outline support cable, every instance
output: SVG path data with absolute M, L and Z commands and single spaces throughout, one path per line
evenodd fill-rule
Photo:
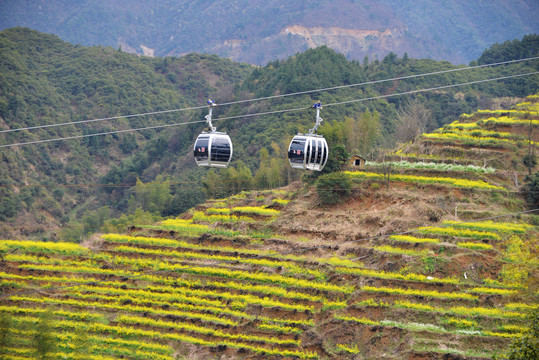
M 389 94 L 351 100 L 327 104 L 324 106 L 334 106 L 359 102 L 405 95 L 431 91 L 469 85 L 514 78 L 539 74 L 539 71 L 512 75 L 500 77 L 454 84 L 422 89 L 413 90 L 400 93 Z M 3 148 L 33 144 L 37 144 L 90 137 L 106 135 L 162 128 L 199 123 L 206 122 L 206 120 L 195 121 L 160 125 L 130 129 L 118 130 L 93 134 L 77 135 L 73 136 L 49 139 L 15 143 L 0 145 L 0 148 Z M 220 118 L 216 120 L 226 120 L 268 115 L 278 114 L 309 109 L 309 107 L 303 107 L 248 114 L 224 117 Z

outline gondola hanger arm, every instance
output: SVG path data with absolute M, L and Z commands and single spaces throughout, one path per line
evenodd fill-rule
M 213 107 L 217 106 L 215 105 L 217 104 L 210 99 L 207 102 L 209 108 L 209 112 L 208 115 L 205 116 L 210 132 L 214 133 L 216 130 L 215 126 L 214 128 L 211 121 L 212 119 L 212 113 Z
M 320 110 L 322 109 L 322 105 L 320 101 L 318 100 L 317 102 L 312 105 L 312 108 L 316 109 L 316 122 L 314 127 L 309 131 L 309 135 L 316 134 L 318 128 L 321 124 L 323 120 L 320 116 Z

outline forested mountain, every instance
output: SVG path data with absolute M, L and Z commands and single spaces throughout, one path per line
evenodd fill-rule
M 124 53 L 111 48 L 73 46 L 56 37 L 20 28 L 3 31 L 0 35 L 0 100 L 0 123 L 2 129 L 16 129 L 29 126 L 53 124 L 189 107 L 202 102 L 211 94 L 225 96 L 235 84 L 249 73 L 250 67 L 213 56 L 192 54 L 181 58 L 150 59 Z M 26 223 L 4 224 L 1 232 L 6 233 L 5 227 L 33 232 L 33 225 L 48 227 L 52 224 L 66 223 L 70 217 L 77 216 L 74 210 L 95 207 L 94 200 L 101 190 L 92 186 L 119 164 L 126 160 L 130 171 L 122 180 L 133 185 L 138 177 L 146 181 L 143 171 L 153 167 L 155 172 L 147 177 L 152 179 L 163 170 L 158 167 L 165 153 L 168 157 L 167 164 L 174 163 L 179 156 L 186 153 L 196 127 L 175 127 L 165 131 L 153 130 L 116 134 L 2 149 L 2 169 L 0 173 L 3 189 L 1 216 L 3 221 L 8 220 Z M 117 119 L 84 124 L 53 127 L 2 134 L 2 144 L 76 136 L 189 121 L 193 114 L 188 112 L 176 112 L 169 114 Z M 24 216 L 28 212 L 33 215 Z
M 125 51 L 154 56 L 177 56 L 191 52 L 203 52 L 263 66 L 270 61 L 287 57 L 310 48 L 326 45 L 352 59 L 361 60 L 365 57 L 383 59 L 390 51 L 402 56 L 406 53 L 411 57 L 447 60 L 453 63 L 466 63 L 477 58 L 485 48 L 493 44 L 520 38 L 527 34 L 539 33 L 539 7 L 536 0 L 449 1 L 387 0 L 381 1 L 365 0 L 299 1 L 294 2 L 278 0 L 213 0 L 195 1 L 177 0 L 164 2 L 155 0 L 85 0 L 73 2 L 59 0 L 37 1 L 3 0 L 0 4 L 0 29 L 22 26 L 57 35 L 74 44 L 120 47 Z
M 538 75 L 422 93 L 415 97 L 394 95 L 400 93 L 534 71 L 539 67 L 537 61 L 390 81 L 382 80 L 458 68 L 450 63 L 399 57 L 392 52 L 381 61 L 352 61 L 326 47 L 308 50 L 285 60 L 276 60 L 263 67 L 255 67 L 208 55 L 189 54 L 185 56 L 160 58 L 138 57 L 113 48 L 74 46 L 55 37 L 20 27 L 0 32 L 0 128 L 6 130 L 114 117 L 115 119 L 1 133 L 0 145 L 142 128 L 202 120 L 207 112 L 204 105 L 209 96 L 219 104 L 234 103 L 214 109 L 214 125 L 230 134 L 234 143 L 234 158 L 230 170 L 216 171 L 196 168 L 191 152 L 194 139 L 203 128 L 203 123 L 0 148 L 0 199 L 0 232 L 7 237 L 30 237 L 75 239 L 83 233 L 96 231 L 110 218 L 125 214 L 142 217 L 177 215 L 209 196 L 225 196 L 245 188 L 262 188 L 280 186 L 300 177 L 302 173 L 289 170 L 285 156 L 288 143 L 295 133 L 306 131 L 314 125 L 314 113 L 307 109 L 316 100 L 322 100 L 324 124 L 320 130 L 327 137 L 331 147 L 342 146 L 342 150 L 374 158 L 378 148 L 409 140 L 404 121 L 415 108 L 427 114 L 425 122 L 415 126 L 412 132 L 431 130 L 477 109 L 503 105 L 498 98 L 524 97 L 539 90 Z M 537 35 L 484 52 L 497 58 L 506 52 L 505 46 L 537 43 Z M 318 92 L 311 90 L 359 83 L 369 84 Z M 244 100 L 294 93 L 304 94 L 249 102 Z M 158 114 L 154 112 L 190 108 L 198 109 Z M 155 113 L 133 118 L 128 114 Z M 70 232 L 57 230 L 67 226 Z

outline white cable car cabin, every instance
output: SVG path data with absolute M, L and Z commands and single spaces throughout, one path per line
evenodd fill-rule
M 231 161 L 233 149 L 230 137 L 225 133 L 208 133 L 204 132 L 198 136 L 194 146 L 194 154 L 196 162 L 198 166 L 205 166 L 222 168 L 226 168 Z
M 289 147 L 288 154 L 289 162 L 292 168 L 299 169 L 319 171 L 322 171 L 328 159 L 329 151 L 327 143 L 324 137 L 315 133 L 322 120 L 319 115 L 319 112 L 321 108 L 321 104 L 319 101 L 312 106 L 317 110 L 316 120 L 316 124 L 314 128 L 310 130 L 309 134 L 297 134 L 292 140 Z
M 297 134 L 292 140 L 289 147 L 288 156 L 291 167 L 297 169 L 320 171 L 323 169 L 327 161 L 328 155 L 328 146 L 324 136 L 313 134 Z
M 194 145 L 194 154 L 195 160 L 198 166 L 204 166 L 222 168 L 226 168 L 230 162 L 233 152 L 233 147 L 230 137 L 225 133 L 215 131 L 216 129 L 211 125 L 212 107 L 216 105 L 210 99 L 208 103 L 210 107 L 209 114 L 205 117 L 208 123 L 210 131 L 208 132 L 202 132 L 197 138 Z

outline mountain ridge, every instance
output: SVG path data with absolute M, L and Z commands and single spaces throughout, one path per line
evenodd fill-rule
M 74 5 L 55 0 L 48 2 L 21 2 L 10 0 L 0 4 L 0 29 L 18 26 L 25 26 L 44 32 L 54 33 L 75 44 L 112 46 L 142 54 L 160 56 L 177 56 L 192 52 L 207 52 L 238 61 L 261 65 L 276 59 L 282 59 L 309 48 L 309 42 L 300 37 L 279 35 L 286 27 L 298 25 L 308 28 L 330 29 L 336 27 L 353 30 L 399 29 L 399 46 L 385 44 L 373 37 L 364 45 L 350 44 L 350 36 L 343 35 L 340 39 L 333 37 L 334 49 L 352 48 L 345 53 L 350 59 L 362 60 L 366 56 L 380 59 L 391 52 L 416 58 L 429 58 L 457 63 L 466 63 L 477 58 L 483 49 L 495 44 L 516 39 L 528 34 L 539 33 L 539 27 L 535 20 L 539 15 L 539 7 L 535 1 L 527 0 L 512 1 L 494 0 L 487 4 L 450 1 L 437 4 L 427 1 L 385 1 L 361 0 L 318 1 L 291 3 L 277 0 L 265 1 L 236 0 L 232 2 L 221 0 L 192 2 L 179 0 L 163 3 L 158 1 L 86 0 Z

